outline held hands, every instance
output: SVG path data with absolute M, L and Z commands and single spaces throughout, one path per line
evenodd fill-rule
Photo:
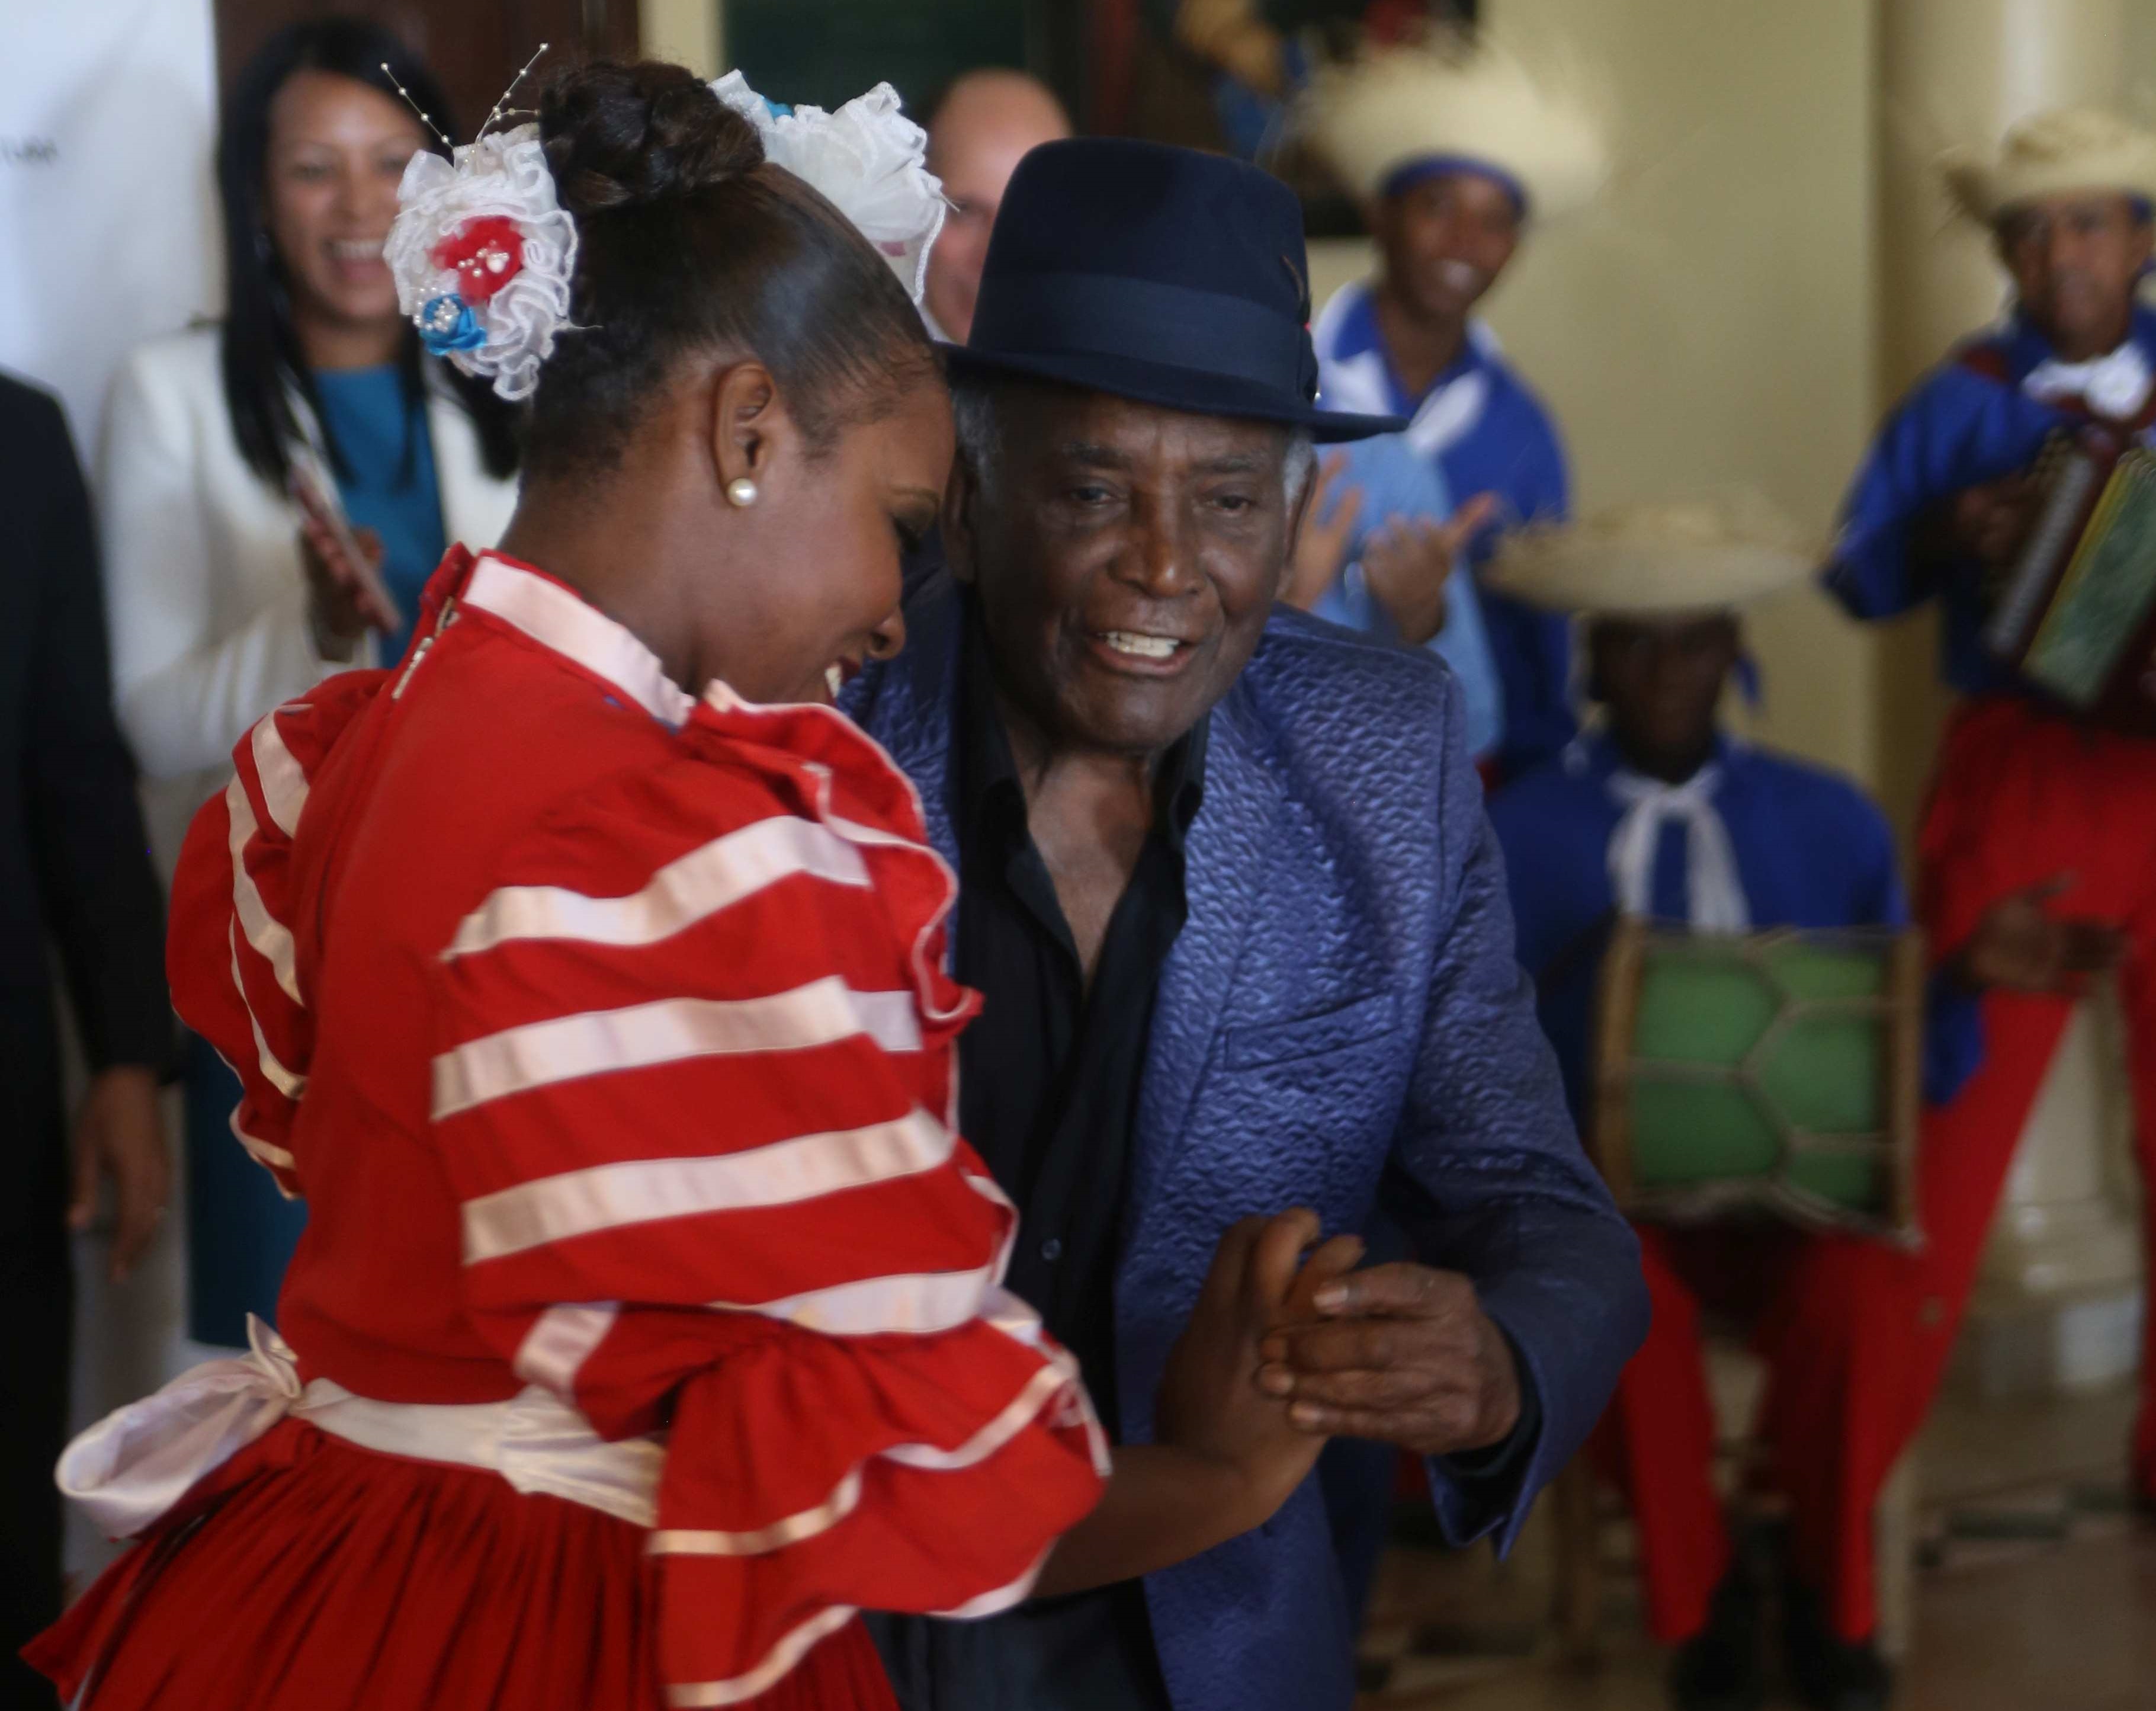
M 1464 1276 L 1404 1261 L 1330 1279 L 1314 1292 L 1307 1307 L 1264 1338 L 1258 1384 L 1265 1393 L 1289 1401 L 1291 1422 L 1303 1431 L 1385 1441 L 1426 1457 L 1494 1446 L 1512 1432 L 1521 1411 L 1519 1379 L 1510 1344 L 1481 1308 L 1472 1282 Z
M 2072 995 L 2083 991 L 2090 978 L 2115 967 L 2123 955 L 2125 935 L 2115 926 L 2087 917 L 2055 917 L 2047 912 L 2046 904 L 2074 888 L 2077 876 L 2065 872 L 2013 893 L 1990 907 L 1951 966 L 1964 984 L 1978 989 L 1997 987 L 2013 991 Z
M 328 523 L 305 505 L 301 510 L 300 548 L 310 594 L 310 619 L 317 653 L 325 660 L 341 663 L 352 660 L 359 641 L 370 627 L 388 633 L 398 628 L 398 614 L 384 609 L 349 564 Z M 362 527 L 352 531 L 353 542 L 368 557 L 368 569 L 378 569 L 383 557 L 382 544 L 375 532 Z
M 1311 1471 L 1324 1436 L 1294 1426 L 1286 1405 L 1260 1393 L 1260 1342 L 1272 1328 L 1309 1310 L 1307 1298 L 1353 1267 L 1363 1255 L 1360 1238 L 1340 1236 L 1317 1248 L 1298 1273 L 1298 1262 L 1318 1237 L 1321 1225 L 1315 1213 L 1298 1208 L 1269 1219 L 1245 1217 L 1224 1234 L 1188 1324 L 1170 1354 L 1156 1403 L 1155 1436 L 1160 1441 L 1233 1470 L 1248 1499 L 1246 1527 L 1267 1519 Z
M 100 1176 L 110 1176 L 116 1189 L 116 1216 L 108 1273 L 113 1282 L 123 1281 L 149 1246 L 163 1217 L 172 1184 L 172 1164 L 159 1107 L 157 1079 L 147 1068 L 121 1066 L 93 1077 L 74 1133 L 73 1188 L 66 1218 L 69 1228 L 80 1233 L 90 1228 L 96 1214 Z

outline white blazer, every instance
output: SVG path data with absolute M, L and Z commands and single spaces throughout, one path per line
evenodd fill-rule
M 219 369 L 220 329 L 212 323 L 145 342 L 129 353 L 113 382 L 100 463 L 100 520 L 114 679 L 120 721 L 145 775 L 144 796 L 154 850 L 168 877 L 194 809 L 227 782 L 231 748 L 263 714 L 354 662 L 325 662 L 312 645 L 296 507 L 245 464 L 232 430 Z M 515 507 L 516 484 L 486 474 L 474 424 L 444 384 L 431 387 L 429 420 L 446 537 L 479 548 L 496 543 Z

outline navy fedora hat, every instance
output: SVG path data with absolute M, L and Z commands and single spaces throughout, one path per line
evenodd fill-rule
M 1327 412 L 1317 407 L 1318 367 L 1307 328 L 1311 300 L 1300 204 L 1287 186 L 1258 168 L 1227 157 L 1137 140 L 1082 138 L 1041 144 L 1023 157 L 1004 193 L 991 236 L 968 342 L 943 347 L 954 374 L 993 373 L 1048 380 L 1193 414 L 1260 419 L 1306 428 L 1322 442 L 1353 439 L 1404 429 L 1401 418 Z

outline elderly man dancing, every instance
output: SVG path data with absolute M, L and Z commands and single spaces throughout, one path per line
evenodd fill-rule
M 1589 1430 L 1645 1325 L 1636 1245 L 1580 1154 L 1513 949 L 1501 866 L 1464 744 L 1460 694 L 1438 660 L 1360 640 L 1276 606 L 1306 488 L 1312 441 L 1397 429 L 1398 421 L 1317 411 L 1299 211 L 1286 188 L 1243 164 L 1147 144 L 1080 140 L 1039 147 L 1017 169 L 997 221 L 968 345 L 952 352 L 963 454 L 942 517 L 950 570 L 914 596 L 908 651 L 859 679 L 849 703 L 919 785 L 932 840 L 962 875 L 954 971 L 988 1000 L 963 1047 L 963 1127 L 1024 1214 L 1009 1280 L 1077 1354 L 1112 1431 L 1143 1442 L 1157 1427 L 1156 1388 L 1220 1232 L 1240 1215 L 1306 1203 L 1332 1229 L 1361 1230 L 1381 1197 L 1412 1238 L 1416 1261 L 1368 1269 L 1328 1287 L 1275 1334 L 1260 1379 L 1312 1432 L 1381 1438 L 1428 1456 L 1438 1513 L 1455 1539 L 1515 1533 L 1530 1499 Z M 1325 1711 L 1351 1701 L 1351 1628 L 1319 1491 L 1308 1480 L 1269 1526 L 1140 1581 L 964 1626 L 892 1620 L 879 1635 L 902 1698 L 915 1711 L 1176 1707 L 1176 1711 Z

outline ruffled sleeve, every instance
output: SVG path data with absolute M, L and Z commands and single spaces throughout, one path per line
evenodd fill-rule
M 176 1010 L 236 1071 L 244 1093 L 230 1125 L 243 1148 L 270 1172 L 287 1199 L 304 1192 L 289 1140 L 313 1056 L 315 1026 L 295 924 L 298 885 L 293 840 L 314 773 L 374 702 L 389 673 L 366 670 L 339 675 L 260 719 L 233 751 L 234 775 L 222 794 L 204 804 L 192 823 L 174 875 L 167 968 Z
M 911 791 L 875 746 L 826 710 L 747 708 L 720 693 L 690 720 L 680 761 L 578 803 L 521 840 L 443 952 L 432 1097 L 440 1154 L 460 1207 L 465 1296 L 475 1320 L 525 1378 L 562 1395 L 609 1436 L 664 1430 L 669 1444 L 651 1545 L 660 1580 L 661 1674 L 670 1704 L 730 1705 L 762 1692 L 859 1607 L 979 1616 L 1022 1599 L 1048 1546 L 1097 1499 L 1106 1452 L 1071 1361 L 1000 1286 L 1014 1214 L 952 1125 L 953 1040 L 975 1004 L 942 970 L 952 876 L 925 845 Z

